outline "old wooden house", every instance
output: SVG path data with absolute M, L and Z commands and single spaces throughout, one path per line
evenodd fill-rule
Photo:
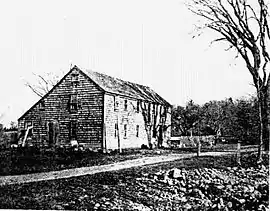
M 135 148 L 139 147 L 143 144 L 148 145 L 165 145 L 171 134 L 171 105 L 156 93 L 149 87 L 125 81 L 96 72 L 88 70 L 82 70 L 75 66 L 49 91 L 49 92 L 36 103 L 18 119 L 18 125 L 21 136 L 24 142 L 27 140 L 34 145 L 69 145 L 72 143 L 77 143 L 87 148 L 107 150 L 110 149 Z

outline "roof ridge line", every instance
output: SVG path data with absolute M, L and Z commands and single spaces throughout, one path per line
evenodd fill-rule
M 151 89 L 151 87 L 146 85 L 141 84 L 126 80 L 116 77 L 112 76 L 102 72 L 95 71 L 91 69 L 84 69 L 87 71 L 91 71 L 95 73 L 101 74 L 112 78 L 118 80 L 125 82 L 131 83 L 134 84 L 141 86 L 143 86 Z

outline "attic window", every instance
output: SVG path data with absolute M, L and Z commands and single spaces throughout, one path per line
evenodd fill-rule
M 127 124 L 125 124 L 124 127 L 124 138 L 127 138 Z
M 116 96 L 113 96 L 114 104 L 114 111 L 117 111 L 118 109 L 118 103 L 119 105 L 118 100 Z
M 166 116 L 167 110 L 166 106 L 165 108 L 164 106 L 163 113 L 163 114 L 161 115 Z
M 127 111 L 128 103 L 127 105 L 127 100 L 125 100 L 124 103 L 124 110 Z
M 70 97 L 70 101 L 69 106 L 70 112 L 76 112 L 78 109 L 78 101 L 77 94 L 71 94 Z
M 136 137 L 139 137 L 139 125 L 136 125 Z
M 118 135 L 118 126 L 119 125 L 115 124 L 115 134 L 114 132 L 115 139 Z
M 164 114 L 163 113 L 163 108 L 161 104 L 160 109 L 160 115 Z
M 76 71 L 76 73 L 73 73 L 71 76 L 71 82 L 73 87 L 77 87 L 79 83 L 79 75 Z
M 140 103 L 142 102 L 138 101 L 137 100 L 137 105 L 136 112 L 139 113 L 140 109 Z
M 156 112 L 156 106 L 157 105 L 153 104 L 153 107 L 152 112 L 154 116 Z

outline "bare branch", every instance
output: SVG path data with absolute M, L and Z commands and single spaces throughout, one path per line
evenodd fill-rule
M 228 49 L 236 49 L 238 53 L 242 57 L 246 64 L 246 66 L 251 75 L 253 80 L 253 84 L 256 88 L 259 105 L 260 129 L 260 140 L 258 157 L 261 158 L 261 148 L 263 141 L 264 125 L 263 127 L 265 117 L 266 107 L 264 104 L 266 101 L 267 80 L 268 82 L 270 75 L 269 62 L 270 64 L 270 41 L 269 18 L 270 16 L 266 0 L 191 0 L 192 3 L 187 4 L 192 12 L 205 20 L 205 26 L 220 35 L 222 36 L 210 43 L 218 41 L 227 41 L 229 45 Z
M 28 82 L 24 84 L 31 89 L 34 93 L 40 97 L 43 97 L 43 94 L 42 93 L 38 91 L 38 89 L 34 87 L 29 83 Z
M 37 74 L 33 73 L 33 74 L 36 78 L 36 82 L 34 83 L 28 82 L 30 81 L 25 81 L 25 86 L 26 86 L 31 89 L 31 91 L 37 95 L 37 96 L 42 97 L 47 93 L 48 93 L 53 86 L 57 83 L 59 79 L 58 79 L 59 77 L 52 73 L 48 73 L 43 75 L 39 74 Z

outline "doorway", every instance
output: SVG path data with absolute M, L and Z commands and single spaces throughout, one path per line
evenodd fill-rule
M 56 142 L 57 144 L 58 139 L 59 129 L 59 123 L 56 121 L 50 121 L 48 124 L 48 129 L 49 143 L 48 141 L 49 145 L 49 146 L 53 146 Z

